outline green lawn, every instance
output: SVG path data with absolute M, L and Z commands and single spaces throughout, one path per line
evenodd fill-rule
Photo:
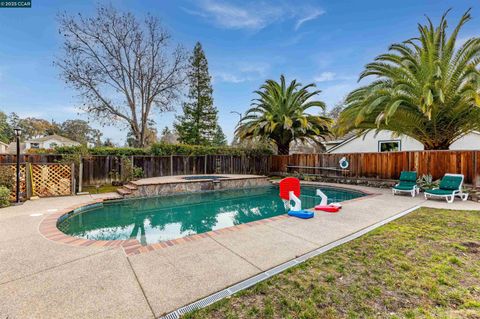
M 89 186 L 83 187 L 82 192 L 88 192 L 91 194 L 103 193 L 116 192 L 118 188 L 121 188 L 121 186 L 103 185 L 102 185 L 98 188 L 98 190 L 96 186 Z
M 380 228 L 360 238 L 310 260 L 238 294 L 199 311 L 189 314 L 187 318 L 383 318 L 480 318 L 480 212 L 471 212 L 433 209 L 422 209 Z

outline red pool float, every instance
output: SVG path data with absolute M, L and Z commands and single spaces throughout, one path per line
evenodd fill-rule
M 335 205 L 329 204 L 331 205 L 319 205 L 315 206 L 315 210 L 325 211 L 326 212 L 335 213 L 339 211 L 340 209 L 340 207 Z

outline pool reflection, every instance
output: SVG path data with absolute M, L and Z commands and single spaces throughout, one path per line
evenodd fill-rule
M 151 198 L 134 199 L 107 203 L 102 207 L 96 208 L 68 218 L 61 222 L 58 226 L 60 230 L 69 235 L 96 240 L 121 240 L 136 238 L 144 245 L 206 232 L 279 215 L 286 213 L 284 205 L 278 194 L 278 187 L 261 187 L 248 189 L 220 191 Z M 302 203 L 305 208 L 312 207 L 319 203 L 320 199 L 315 196 L 315 188 L 308 187 L 302 188 Z M 334 201 L 341 201 L 361 196 L 363 194 L 340 190 L 322 189 Z

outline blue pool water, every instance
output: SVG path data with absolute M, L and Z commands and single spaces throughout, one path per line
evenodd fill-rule
M 108 202 L 77 214 L 73 214 L 57 224 L 58 228 L 65 233 L 74 236 L 96 240 L 124 240 L 136 237 L 142 244 L 150 244 L 206 232 L 287 213 L 283 202 L 279 197 L 279 188 L 274 186 L 253 188 L 217 191 L 147 198 L 132 199 Z M 364 196 L 364 193 L 338 188 L 320 188 L 329 198 L 329 202 L 339 202 Z M 320 203 L 320 198 L 315 195 L 317 187 L 302 186 L 302 192 L 301 199 L 303 208 L 311 208 Z

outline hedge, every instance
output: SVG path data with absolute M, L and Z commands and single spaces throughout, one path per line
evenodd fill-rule
M 162 156 L 175 155 L 252 155 L 270 155 L 274 153 L 271 150 L 266 148 L 252 148 L 252 149 L 232 147 L 223 147 L 203 146 L 197 145 L 175 144 L 163 144 L 159 143 L 151 146 L 150 151 L 152 155 Z
M 169 144 L 157 143 L 148 148 L 113 147 L 98 147 L 88 148 L 84 146 L 71 146 L 57 147 L 53 150 L 43 149 L 29 150 L 29 153 L 38 154 L 69 154 L 92 155 L 130 156 L 139 155 L 154 155 L 159 156 L 182 155 L 190 156 L 201 155 L 245 155 L 249 156 L 264 155 L 269 155 L 273 154 L 272 150 L 267 148 L 249 148 L 227 147 L 219 147 L 179 144 Z
M 10 204 L 10 193 L 11 195 L 10 189 L 4 186 L 0 186 L 0 208 L 9 206 Z

